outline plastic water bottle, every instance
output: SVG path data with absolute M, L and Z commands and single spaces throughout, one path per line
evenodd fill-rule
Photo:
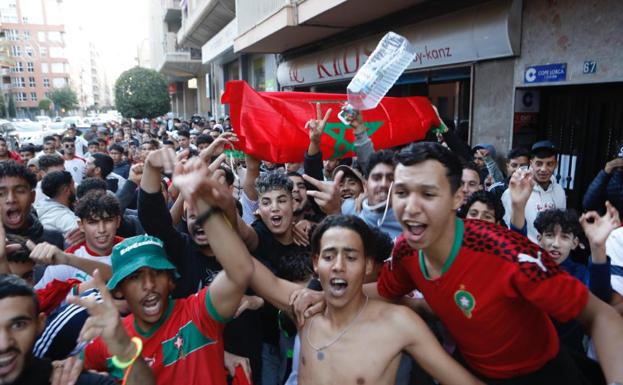
M 415 58 L 415 50 L 406 38 L 393 32 L 388 32 L 382 39 L 363 65 L 358 71 L 347 87 L 348 103 L 356 110 L 366 110 L 375 108 L 388 91 L 394 84 L 403 72 Z

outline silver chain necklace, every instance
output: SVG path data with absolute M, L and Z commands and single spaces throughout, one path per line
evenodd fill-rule
M 359 317 L 362 313 L 368 303 L 369 298 L 366 294 L 364 304 L 356 315 L 344 329 L 332 340 L 328 343 L 321 347 L 317 347 L 311 342 L 310 337 L 310 333 L 313 323 L 314 319 L 310 320 L 310 323 L 306 335 L 306 339 L 308 343 L 317 353 L 317 359 L 321 361 L 324 359 L 325 355 L 323 351 L 331 346 L 339 340 L 355 323 Z

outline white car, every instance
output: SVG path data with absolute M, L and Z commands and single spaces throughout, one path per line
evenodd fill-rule
M 27 143 L 35 145 L 43 145 L 43 139 L 46 135 L 50 135 L 52 132 L 45 130 L 44 126 L 40 123 L 32 122 L 14 122 L 13 125 L 16 129 L 12 133 L 17 139 L 21 146 Z
M 52 119 L 50 117 L 46 116 L 42 115 L 44 116 L 36 116 L 35 118 L 35 122 L 41 123 L 45 125 L 50 125 L 48 124 L 52 123 Z

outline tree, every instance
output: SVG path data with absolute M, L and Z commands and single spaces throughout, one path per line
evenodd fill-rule
M 56 110 L 63 109 L 66 111 L 72 110 L 78 106 L 78 100 L 77 95 L 70 87 L 66 86 L 66 87 L 54 89 L 49 96 L 50 99 L 54 104 Z
M 13 95 L 11 94 L 9 95 L 8 112 L 9 118 L 15 118 L 17 114 L 16 111 L 15 100 L 14 102 Z
M 141 118 L 153 118 L 164 114 L 170 110 L 170 102 L 168 91 L 166 78 L 161 74 L 154 70 L 139 67 L 135 67 L 122 73 L 115 83 L 114 91 L 116 108 L 124 117 Z
M 49 111 L 52 103 L 53 102 L 49 99 L 43 99 L 38 103 L 38 107 L 40 110 Z

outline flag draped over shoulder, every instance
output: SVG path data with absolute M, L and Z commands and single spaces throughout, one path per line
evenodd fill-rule
M 348 98 L 343 94 L 336 94 L 301 92 L 257 92 L 244 81 L 228 81 L 222 99 L 222 103 L 229 104 L 231 123 L 240 140 L 237 148 L 259 159 L 277 163 L 294 162 L 302 162 L 309 143 L 309 135 L 305 125 L 308 120 L 316 117 L 316 102 L 320 102 L 323 117 L 328 108 L 334 109 L 325 127 L 325 131 L 321 141 L 321 149 L 324 159 L 354 156 L 354 136 L 352 128 L 342 123 L 338 118 L 341 106 Z M 384 97 L 376 109 L 361 111 L 368 133 L 376 150 L 387 148 L 423 139 L 429 130 L 440 125 L 439 119 L 428 99 L 424 97 Z

